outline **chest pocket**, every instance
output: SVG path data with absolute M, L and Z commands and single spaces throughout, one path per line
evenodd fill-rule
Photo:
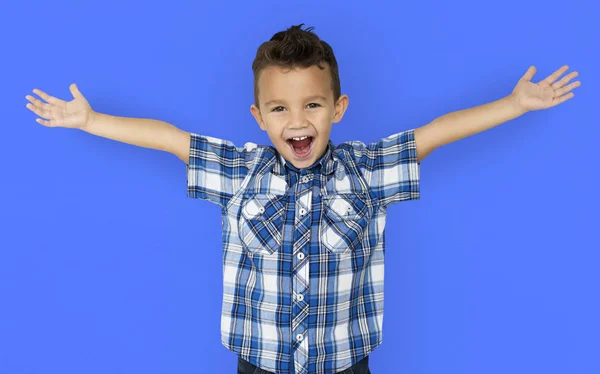
M 331 253 L 340 254 L 349 253 L 352 251 L 362 248 L 362 239 L 367 229 L 370 217 L 368 203 L 368 198 L 365 194 L 345 193 L 326 196 L 322 196 L 323 204 L 323 208 L 322 223 L 320 231 L 320 237 L 322 245 Z
M 253 195 L 242 201 L 240 218 L 238 221 L 238 228 L 242 246 L 252 253 L 265 252 L 272 254 L 280 249 L 283 243 L 283 227 L 285 212 L 285 195 L 263 194 L 265 195 Z

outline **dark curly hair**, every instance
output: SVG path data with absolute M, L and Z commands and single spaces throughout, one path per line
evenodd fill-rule
M 318 66 L 322 71 L 325 67 L 322 63 L 328 64 L 330 68 L 332 89 L 334 94 L 334 104 L 338 100 L 341 94 L 341 88 L 337 62 L 332 49 L 330 45 L 321 39 L 312 31 L 315 27 L 310 27 L 304 30 L 300 29 L 304 24 L 292 26 L 286 30 L 278 32 L 268 41 L 261 44 L 258 49 L 252 67 L 254 74 L 254 97 L 255 105 L 260 109 L 258 98 L 259 94 L 258 83 L 260 72 L 268 66 L 277 66 L 285 68 L 289 68 L 302 67 L 307 68 L 314 65 Z

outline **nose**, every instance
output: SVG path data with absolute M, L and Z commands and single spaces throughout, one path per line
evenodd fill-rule
M 308 126 L 308 122 L 306 116 L 306 114 L 304 110 L 296 110 L 291 112 L 291 120 L 290 127 L 294 129 L 299 129 L 304 128 Z

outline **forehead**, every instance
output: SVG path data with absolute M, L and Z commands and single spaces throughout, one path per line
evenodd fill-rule
M 275 66 L 269 66 L 262 71 L 258 81 L 259 89 L 259 99 L 262 103 L 271 100 L 287 100 L 302 99 L 309 96 L 320 95 L 328 97 L 333 95 L 329 68 L 326 63 L 322 64 L 325 68 L 321 69 L 317 66 L 311 66 L 307 68 L 299 67 L 292 69 Z

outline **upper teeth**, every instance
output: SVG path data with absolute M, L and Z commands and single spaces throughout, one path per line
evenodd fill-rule
M 298 141 L 306 139 L 308 136 L 304 136 L 300 137 L 294 137 L 291 139 Z

